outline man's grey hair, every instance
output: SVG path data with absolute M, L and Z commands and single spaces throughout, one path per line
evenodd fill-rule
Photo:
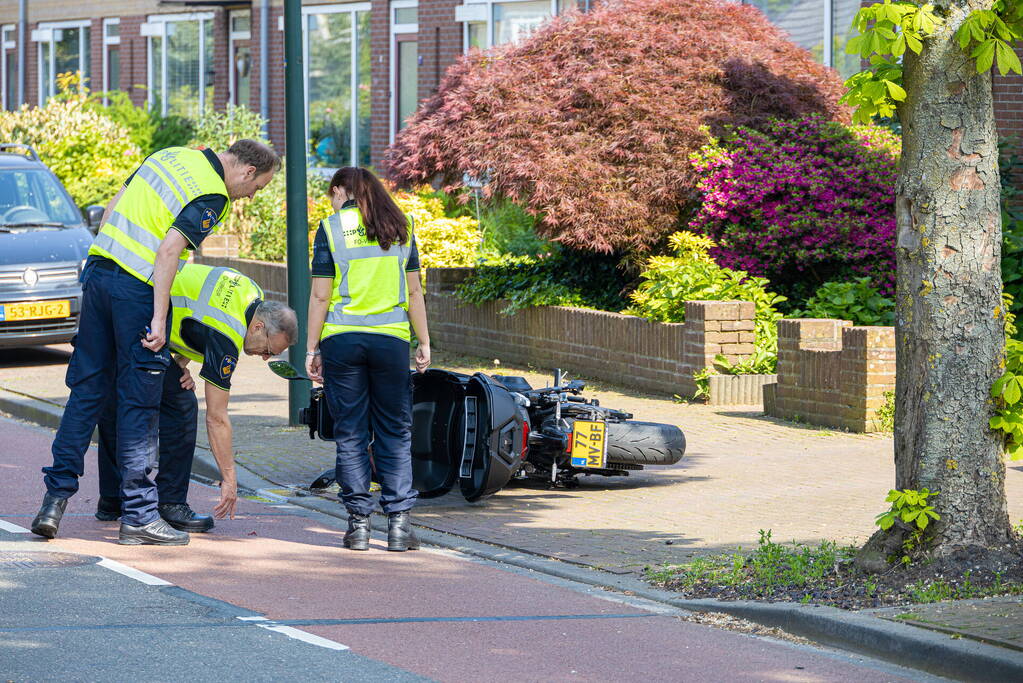
M 231 145 L 227 151 L 243 164 L 254 166 L 257 174 L 261 175 L 271 170 L 275 171 L 281 169 L 281 159 L 268 144 L 253 139 L 240 139 Z
M 287 338 L 289 347 L 298 342 L 298 325 L 297 316 L 294 310 L 281 302 L 265 300 L 258 305 L 254 316 L 264 323 L 268 336 L 274 336 L 278 334 L 284 334 Z

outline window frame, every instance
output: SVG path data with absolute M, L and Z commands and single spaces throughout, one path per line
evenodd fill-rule
M 103 45 L 102 63 L 103 103 L 106 107 L 109 103 L 106 93 L 115 89 L 120 90 L 119 82 L 115 87 L 111 87 L 109 68 L 109 51 L 111 47 L 120 45 L 120 35 L 114 36 L 109 36 L 107 32 L 107 27 L 115 25 L 120 26 L 120 17 L 115 17 L 111 18 L 104 18 L 102 22 L 102 35 Z
M 390 26 L 389 39 L 389 128 L 389 143 L 393 143 L 398 129 L 398 99 L 399 101 L 397 62 L 398 52 L 398 36 L 416 35 L 418 41 L 419 24 L 397 23 L 395 18 L 397 9 L 418 8 L 418 0 L 392 0 L 389 9 L 389 22 Z
M 494 46 L 494 5 L 528 2 L 532 2 L 536 0 L 464 0 L 464 6 L 485 6 L 487 15 L 485 32 L 486 38 L 486 44 L 482 49 L 489 49 Z M 473 23 L 485 23 L 481 22 L 461 21 L 462 26 L 463 42 L 462 53 L 466 53 L 470 50 L 468 24 Z M 550 0 L 549 3 L 551 12 L 549 16 L 553 18 L 558 16 L 558 0 Z
M 82 38 L 83 33 L 82 29 L 91 28 L 91 19 L 50 22 L 40 22 L 32 33 L 33 39 L 37 44 L 37 59 L 38 107 L 44 107 L 48 98 L 44 91 L 43 69 L 38 67 L 43 63 L 43 44 L 50 43 L 50 53 L 48 63 L 54 94 L 56 94 L 55 51 L 55 43 L 53 31 L 79 30 L 79 59 L 78 71 L 82 72 L 83 80 L 91 80 L 91 75 L 83 72 L 82 66 L 91 49 L 92 38 L 90 29 L 90 44 L 87 49 Z M 34 36 L 43 31 L 50 31 L 49 38 L 36 40 Z
M 193 12 L 187 13 L 152 15 L 147 16 L 145 25 L 160 25 L 159 34 L 145 33 L 147 37 L 147 75 L 149 82 L 147 101 L 151 109 L 154 103 L 156 89 L 152 86 L 155 76 L 152 72 L 152 62 L 153 38 L 157 37 L 161 38 L 161 69 L 159 87 L 161 98 L 161 116 L 167 116 L 168 108 L 167 86 L 168 82 L 167 74 L 168 24 L 192 21 L 197 21 L 199 25 L 198 37 L 199 65 L 198 110 L 200 114 L 205 111 L 206 88 L 213 83 L 206 83 L 206 39 L 205 22 L 214 22 L 215 12 Z
M 0 27 L 0 108 L 5 111 L 10 111 L 12 104 L 7 101 L 8 96 L 9 84 L 7 81 L 8 75 L 8 51 L 13 50 L 17 48 L 17 39 L 8 41 L 3 38 L 8 30 L 16 30 L 17 24 L 2 24 Z
M 251 31 L 252 9 L 234 9 L 227 12 L 228 37 L 229 83 L 228 101 L 236 106 L 243 104 L 247 107 L 251 107 L 251 102 L 242 103 L 237 101 L 236 49 L 238 41 L 251 41 Z M 234 18 L 247 14 L 250 18 L 250 29 L 246 31 L 234 31 L 233 24 Z
M 337 168 L 309 165 L 311 149 L 309 142 L 310 137 L 309 100 L 309 41 L 308 16 L 313 15 L 351 13 L 350 29 L 352 33 L 351 40 L 352 67 L 350 71 L 350 98 L 351 126 L 349 166 L 357 166 L 359 145 L 357 113 L 358 109 L 358 83 L 357 56 L 361 47 L 358 36 L 358 24 L 355 16 L 360 12 L 371 12 L 372 7 L 371 1 L 323 5 L 305 5 L 301 6 L 302 22 L 303 79 L 304 115 L 307 168 L 329 177 Z

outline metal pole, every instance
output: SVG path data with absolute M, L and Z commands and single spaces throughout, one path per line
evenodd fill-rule
M 260 114 L 263 120 L 262 127 L 262 132 L 265 139 L 269 139 L 268 123 L 269 119 L 269 95 L 268 91 L 269 83 L 268 71 L 269 67 L 269 60 L 268 56 L 269 44 L 270 0 L 262 0 L 260 7 L 260 31 L 259 35 L 260 53 Z
M 288 300 L 290 306 L 296 310 L 299 326 L 299 342 L 291 347 L 289 357 L 293 366 L 305 368 L 305 345 L 308 323 L 308 303 L 310 288 L 309 250 L 306 187 L 306 141 L 305 128 L 301 0 L 285 0 L 285 89 L 286 111 L 286 174 Z M 310 385 L 307 381 L 293 381 L 289 384 L 289 419 L 291 425 L 299 425 L 299 411 L 309 403 Z
M 17 85 L 17 108 L 26 102 L 26 45 L 28 37 L 27 24 L 28 19 L 27 14 L 27 0 L 19 0 L 19 13 L 17 47 L 18 72 Z

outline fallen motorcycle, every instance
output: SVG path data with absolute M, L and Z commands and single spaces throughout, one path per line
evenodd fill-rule
M 686 443 L 683 432 L 674 425 L 636 421 L 631 414 L 599 405 L 599 401 L 581 396 L 586 384 L 579 380 L 563 382 L 560 370 L 555 373 L 554 386 L 533 389 L 523 377 L 479 374 L 470 375 L 437 369 L 412 374 L 413 409 L 412 448 L 414 486 L 425 499 L 446 494 L 457 482 L 465 499 L 475 501 L 496 493 L 513 479 L 543 480 L 554 486 L 575 486 L 579 475 L 625 476 L 648 465 L 672 465 L 683 457 Z M 301 411 L 301 422 L 309 427 L 310 437 L 333 441 L 333 421 L 322 388 L 312 390 L 309 408 Z M 310 488 L 323 488 L 333 481 L 334 473 L 331 469 L 319 477 Z M 290 379 L 302 379 L 292 368 L 289 375 L 282 362 L 277 373 Z

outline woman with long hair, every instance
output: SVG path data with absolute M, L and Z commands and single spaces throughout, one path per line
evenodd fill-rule
M 404 215 L 379 179 L 366 169 L 348 167 L 337 170 L 328 189 L 335 213 L 320 223 L 314 242 L 306 367 L 308 377 L 323 384 L 333 418 L 337 448 L 336 477 L 349 518 L 343 546 L 355 550 L 368 550 L 370 534 L 369 516 L 374 508 L 370 488 L 372 469 L 381 487 L 380 505 L 388 517 L 388 550 L 401 551 L 420 547 L 408 514 L 418 495 L 412 487 L 410 371 L 410 321 L 418 342 L 415 358 L 416 370 L 422 372 L 430 365 L 430 343 L 419 269 L 419 260 L 411 218 Z M 373 469 L 368 452 L 371 435 L 373 439 Z

